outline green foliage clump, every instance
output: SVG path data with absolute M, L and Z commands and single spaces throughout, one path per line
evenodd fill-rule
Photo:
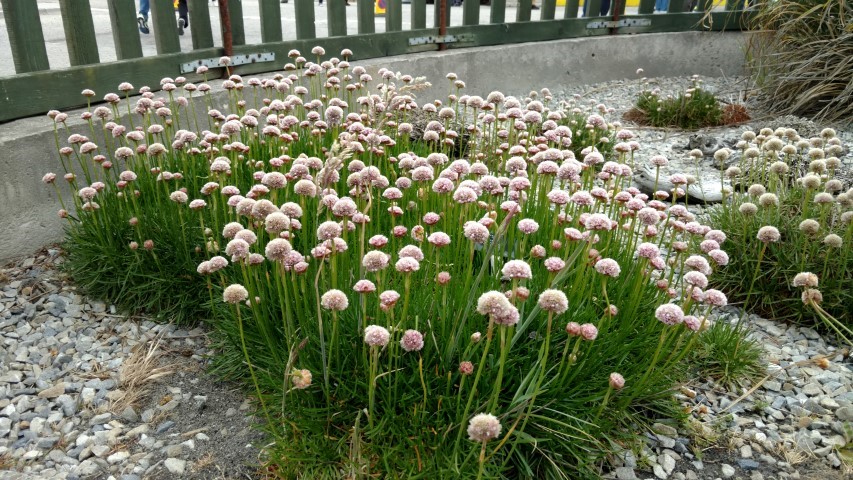
M 53 113 L 58 135 L 70 135 L 61 157 L 73 195 L 67 206 L 69 270 L 89 292 L 130 309 L 141 308 L 187 321 L 202 313 L 215 329 L 221 352 L 215 360 L 216 371 L 245 381 L 255 395 L 257 412 L 272 440 L 269 469 L 284 477 L 503 478 L 597 478 L 597 465 L 615 445 L 633 437 L 634 416 L 677 415 L 670 388 L 685 378 L 690 353 L 698 344 L 710 307 L 726 302 L 722 293 L 696 289 L 713 270 L 692 238 L 700 231 L 668 228 L 680 211 L 659 201 L 654 205 L 630 187 L 631 151 L 598 151 L 605 138 L 633 138 L 598 113 L 493 93 L 485 98 L 461 95 L 461 85 L 417 136 L 410 121 L 417 81 L 385 71 L 377 82 L 345 63 L 300 64 L 290 76 L 264 80 L 232 78 L 226 84 L 229 116 L 215 109 L 208 90 L 170 83 L 165 98 L 140 98 L 125 133 L 113 120 L 120 118 L 118 103 L 94 109 L 86 124 L 89 138 L 71 134 L 64 118 Z M 465 123 L 467 158 L 457 158 L 459 133 L 449 127 L 452 120 Z M 696 268 L 689 285 L 669 266 L 686 264 Z M 470 426 L 478 414 L 493 415 L 479 429 Z M 199 104 L 207 107 L 207 116 L 195 115 Z
M 853 239 L 853 190 L 844 191 L 843 178 L 838 176 L 843 147 L 832 129 L 825 129 L 820 136 L 809 140 L 802 139 L 791 129 L 763 129 L 757 134 L 747 130 L 741 143 L 741 162 L 725 171 L 735 189 L 723 186 L 730 195 L 725 203 L 710 210 L 711 225 L 727 233 L 725 249 L 732 261 L 710 280 L 725 291 L 733 301 L 744 304 L 747 310 L 775 319 L 807 324 L 816 322 L 850 341 L 853 318 L 853 255 L 849 244 Z M 778 230 L 778 238 L 761 237 L 760 230 L 771 227 Z M 794 279 L 803 271 L 817 276 L 807 284 Z M 810 289 L 813 296 L 809 298 L 803 289 Z M 816 290 L 822 298 L 814 297 Z
M 654 127 L 674 127 L 691 130 L 705 127 L 722 125 L 724 116 L 723 110 L 714 94 L 702 88 L 699 79 L 694 76 L 692 86 L 674 96 L 661 97 L 661 93 L 657 89 L 649 90 L 646 86 L 640 93 L 633 111 L 629 118 Z
M 703 378 L 710 377 L 722 385 L 731 386 L 757 380 L 764 373 L 765 369 L 762 363 L 763 349 L 755 340 L 748 338 L 748 333 L 744 323 L 738 322 L 733 324 L 723 321 L 717 321 L 699 338 L 699 342 L 693 354 L 693 360 L 694 366 Z

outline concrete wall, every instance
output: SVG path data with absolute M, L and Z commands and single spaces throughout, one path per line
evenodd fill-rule
M 743 74 L 743 54 L 744 34 L 689 32 L 575 39 L 426 53 L 356 62 L 374 71 L 382 67 L 416 76 L 425 76 L 434 86 L 418 94 L 420 101 L 442 98 L 447 94 L 446 72 L 454 72 L 467 83 L 467 90 L 484 96 L 494 89 L 510 94 L 522 94 L 532 89 L 570 90 L 573 86 L 626 78 L 636 78 L 635 69 L 642 67 L 646 77 L 699 75 L 708 76 L 733 76 Z M 0 262 L 31 253 L 45 245 L 59 241 L 62 236 L 62 223 L 55 214 L 60 207 L 54 191 L 40 181 L 47 171 L 61 172 L 51 120 L 44 116 L 0 124 Z M 72 130 L 88 135 L 77 110 L 69 113 Z M 103 140 L 94 139 L 100 145 Z

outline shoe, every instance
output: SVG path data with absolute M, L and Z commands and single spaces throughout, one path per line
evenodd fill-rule
M 139 29 L 140 32 L 144 34 L 149 34 L 150 32 L 147 21 L 147 20 L 141 13 L 137 15 L 137 21 Z
M 182 18 L 181 17 L 178 21 L 178 33 L 180 36 L 184 35 L 184 29 L 186 25 L 186 20 Z
M 531 10 L 539 10 L 540 8 L 540 7 L 536 5 L 532 5 L 531 8 Z

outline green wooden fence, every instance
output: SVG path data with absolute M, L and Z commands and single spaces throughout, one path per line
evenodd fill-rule
M 566 7 L 556 5 L 556 0 L 518 0 L 514 18 L 507 19 L 507 0 L 491 0 L 488 18 L 481 18 L 480 0 L 463 0 L 461 25 L 450 25 L 451 0 L 446 0 L 446 28 L 440 29 L 441 0 L 429 6 L 425 0 L 409 0 L 410 29 L 403 30 L 403 0 L 388 0 L 384 18 L 375 15 L 371 0 L 358 0 L 357 5 L 347 8 L 344 0 L 328 0 L 321 7 L 313 0 L 292 0 L 295 17 L 295 39 L 286 40 L 282 26 L 282 6 L 279 0 L 257 0 L 260 18 L 244 19 L 242 0 L 218 0 L 227 3 L 230 42 L 224 42 L 222 31 L 216 33 L 220 45 L 233 44 L 232 55 L 249 63 L 234 66 L 231 71 L 240 75 L 280 70 L 288 60 L 287 53 L 294 48 L 307 54 L 314 45 L 322 45 L 331 56 L 346 48 L 353 50 L 355 60 L 427 51 L 605 35 L 696 30 L 741 30 L 749 11 L 743 11 L 743 0 L 726 0 L 725 7 L 712 8 L 713 0 L 696 0 L 696 11 L 685 12 L 685 0 L 670 0 L 667 12 L 653 13 L 655 0 L 640 0 L 639 7 L 626 10 L 624 0 L 613 0 L 607 16 L 597 16 L 602 0 L 588 0 L 586 17 L 575 0 L 566 0 Z M 155 88 L 162 77 L 186 76 L 190 82 L 201 80 L 193 71 L 182 71 L 182 65 L 220 58 L 226 50 L 215 46 L 212 17 L 220 20 L 221 8 L 211 7 L 207 0 L 188 0 L 192 49 L 183 50 L 175 27 L 173 0 L 151 0 L 151 23 L 157 54 L 145 57 L 136 23 L 136 0 L 107 0 L 116 61 L 101 62 L 90 0 L 59 0 L 70 68 L 51 69 L 37 0 L 0 0 L 16 74 L 0 78 L 0 122 L 41 114 L 50 109 L 65 109 L 86 105 L 80 92 L 87 87 L 100 95 L 114 91 L 120 82 L 131 81 L 137 88 L 146 85 Z M 246 21 L 260 22 L 261 43 L 246 44 Z M 330 37 L 318 38 L 315 19 L 325 17 Z M 531 21 L 532 4 L 541 6 L 540 19 Z M 354 21 L 359 33 L 347 36 L 347 26 Z M 378 21 L 384 26 L 384 33 L 375 33 Z M 428 9 L 431 14 L 433 27 L 427 28 Z M 208 76 L 217 74 L 214 66 Z

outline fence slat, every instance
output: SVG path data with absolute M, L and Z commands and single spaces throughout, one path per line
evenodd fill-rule
M 532 0 L 518 0 L 516 22 L 523 22 L 530 21 L 531 17 L 531 12 Z
M 601 16 L 600 9 L 601 11 L 601 0 L 585 0 L 584 7 L 584 17 L 597 17 Z M 670 0 L 673 1 L 682 1 L 680 0 Z
M 411 21 L 412 29 L 421 29 L 426 28 L 426 0 L 411 0 Z
M 259 0 L 259 11 L 261 26 L 261 34 L 262 42 L 276 42 L 282 40 L 281 10 L 279 0 Z
M 64 28 L 70 63 L 73 66 L 92 64 L 100 62 L 91 9 L 89 0 L 60 0 L 59 4 Z
M 541 20 L 552 20 L 555 18 L 556 4 L 556 0 L 543 0 L 541 7 Z
M 385 18 L 386 32 L 397 31 L 402 31 L 402 0 L 386 0 L 386 7 Z
M 564 17 L 562 17 L 566 19 L 577 18 L 578 16 L 579 4 L 579 0 L 566 0 L 566 4 L 564 12 Z
M 135 0 L 114 0 L 107 3 L 110 17 L 112 31 L 117 59 L 122 60 L 141 57 L 142 53 L 141 41 L 136 20 Z
M 296 25 L 296 31 L 297 39 L 316 39 L 314 5 L 313 0 L 293 0 L 294 4 Z M 366 2 L 358 2 L 362 3 Z
M 346 0 L 326 0 L 327 18 L 329 29 L 329 35 L 330 37 L 347 35 Z
M 506 0 L 492 0 L 490 10 L 490 23 L 505 23 L 506 4 Z
M 150 0 L 150 12 L 155 40 L 155 44 L 158 54 L 177 53 L 181 51 L 180 43 L 177 31 L 177 23 L 172 0 Z
M 228 9 L 231 22 L 232 39 L 233 45 L 245 45 L 245 32 L 243 16 L 242 0 L 228 0 Z
M 367 0 L 359 0 L 357 4 L 358 32 L 360 34 L 375 33 L 374 8 L 374 2 Z
M 211 21 L 210 19 L 211 15 L 209 4 L 207 0 L 188 0 L 188 6 L 191 26 L 190 30 L 192 39 L 193 49 L 200 49 L 214 47 Z M 218 7 L 216 7 L 216 12 L 213 13 L 218 16 Z
M 479 20 L 480 0 L 463 0 L 463 25 L 479 25 Z
M 638 10 L 638 14 L 654 14 L 655 0 L 640 0 L 640 2 Z
M 36 2 L 29 0 L 0 0 L 5 17 L 5 21 L 16 72 L 23 73 L 49 69 L 49 65 L 42 27 Z

